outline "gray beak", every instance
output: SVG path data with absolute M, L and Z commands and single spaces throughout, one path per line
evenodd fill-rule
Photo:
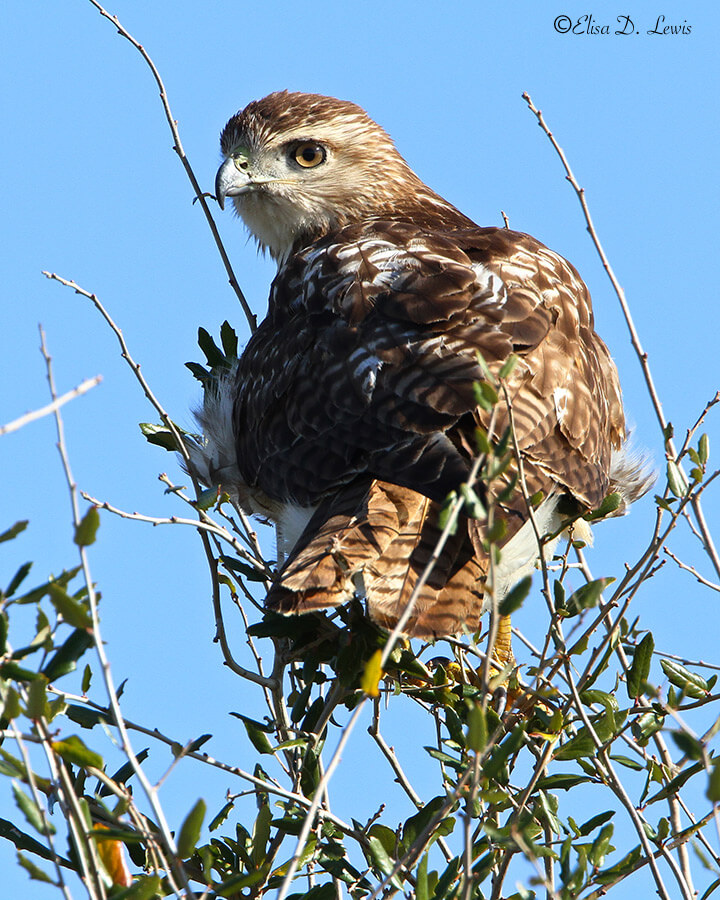
M 236 196 L 242 194 L 250 182 L 248 175 L 238 169 L 233 158 L 228 158 L 222 164 L 218 170 L 215 182 L 215 197 L 221 209 L 224 209 L 226 198 Z

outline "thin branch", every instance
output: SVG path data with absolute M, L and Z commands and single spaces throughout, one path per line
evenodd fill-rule
M 86 492 L 82 491 L 81 496 L 98 509 L 107 511 L 121 518 L 150 524 L 154 526 L 171 525 L 184 525 L 210 534 L 230 544 L 235 553 L 265 577 L 270 577 L 270 572 L 266 565 L 239 545 L 236 538 L 225 528 L 217 524 L 201 510 L 194 509 L 200 513 L 200 520 L 183 518 L 178 516 L 160 517 L 152 516 L 135 512 L 128 512 L 96 498 Z
M 327 768 L 314 792 L 313 798 L 304 819 L 302 828 L 297 841 L 294 853 L 290 861 L 276 900 L 285 900 L 298 867 L 301 856 L 314 823 L 315 817 L 325 796 L 328 785 L 340 761 L 344 749 L 364 707 L 367 696 L 356 706 L 349 721 L 342 732 L 338 744 Z
M 88 0 L 102 16 L 112 22 L 120 35 L 131 43 L 138 51 L 150 69 L 158 88 L 165 116 L 174 141 L 173 149 L 180 159 L 195 193 L 195 198 L 201 205 L 226 271 L 229 282 L 237 296 L 252 332 L 257 328 L 257 318 L 252 312 L 240 287 L 225 249 L 207 202 L 208 193 L 202 191 L 184 150 L 180 137 L 177 121 L 174 117 L 168 101 L 167 92 L 158 70 L 146 50 L 120 23 L 118 17 L 111 14 L 96 0 Z
M 0 427 L 0 436 L 16 431 L 30 423 L 53 413 L 71 400 L 84 394 L 99 384 L 103 377 L 99 375 L 85 380 L 79 385 L 43 407 L 27 413 L 12 421 Z
M 668 431 L 668 425 L 649 366 L 647 353 L 642 346 L 623 290 L 611 266 L 600 241 L 591 216 L 584 189 L 579 184 L 575 177 L 564 152 L 546 123 L 541 111 L 535 107 L 528 93 L 524 92 L 522 96 L 531 111 L 536 117 L 539 125 L 550 141 L 561 161 L 568 180 L 578 197 L 587 225 L 587 229 L 617 296 L 629 331 L 632 345 L 639 360 L 654 410 L 664 438 L 668 455 L 676 460 L 678 455 Z M 702 535 L 705 549 L 719 577 L 720 577 L 720 560 L 704 516 L 699 499 L 695 497 L 691 502 Z
M 64 278 L 54 273 L 43 271 L 43 275 L 71 289 L 76 293 L 90 300 L 108 324 L 119 342 L 122 357 L 130 367 L 139 383 L 146 397 L 160 416 L 163 423 L 171 433 L 185 462 L 189 464 L 190 457 L 181 434 L 157 398 L 142 374 L 140 366 L 131 355 L 123 334 L 97 296 L 81 287 L 73 281 Z
M 663 552 L 675 562 L 679 568 L 692 574 L 699 583 L 715 591 L 720 592 L 720 585 L 712 582 L 700 575 L 695 568 L 685 563 L 667 547 L 663 547 Z
M 71 900 L 71 894 L 68 886 L 65 881 L 61 866 L 74 868 L 70 862 L 61 857 L 55 847 L 55 841 L 45 809 L 40 797 L 40 792 L 38 788 L 25 742 L 14 720 L 10 720 L 8 726 L 21 754 L 33 800 L 44 826 L 43 836 L 47 839 L 58 881 L 59 886 L 66 900 Z M 82 855 L 78 854 L 82 863 Z
M 186 874 L 177 853 L 176 844 L 155 791 L 149 782 L 135 754 L 121 714 L 115 686 L 100 629 L 95 586 L 90 571 L 86 548 L 79 545 L 80 559 L 86 586 L 95 647 L 100 663 L 103 679 L 124 752 L 150 804 L 168 854 L 169 878 L 174 871 L 179 878 L 189 900 L 196 897 L 189 885 Z M 72 475 L 65 440 L 64 427 L 59 408 L 54 412 L 58 438 L 57 444 L 69 491 L 74 527 L 78 528 L 81 520 L 79 507 L 77 486 Z M 46 347 L 44 335 L 41 329 L 41 348 L 46 364 L 48 383 L 53 401 L 57 396 L 54 383 L 51 359 Z

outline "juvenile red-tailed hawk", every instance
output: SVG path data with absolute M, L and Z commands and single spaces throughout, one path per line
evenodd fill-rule
M 541 533 L 552 533 L 566 517 L 597 508 L 611 490 L 621 493 L 623 507 L 647 487 L 641 471 L 624 460 L 625 424 L 616 369 L 602 340 L 595 334 L 589 293 L 573 266 L 531 237 L 505 229 L 480 227 L 421 182 L 399 154 L 389 136 L 356 105 L 328 97 L 282 91 L 253 102 L 229 120 L 220 138 L 224 160 L 217 174 L 216 195 L 221 208 L 229 197 L 257 243 L 277 261 L 278 271 L 271 288 L 268 313 L 218 392 L 207 391 L 202 419 L 207 443 L 195 453 L 195 464 L 205 483 L 221 483 L 246 509 L 275 520 L 284 563 L 266 604 L 286 614 L 329 608 L 362 596 L 373 620 L 388 629 L 396 623 L 438 541 L 438 513 L 446 496 L 466 481 L 476 453 L 475 428 L 490 425 L 490 413 L 478 405 L 474 386 L 485 378 L 477 351 L 495 373 L 512 353 L 520 359 L 506 383 L 527 486 L 494 510 L 507 524 L 500 563 L 493 575 L 496 598 L 529 570 L 540 553 L 525 498 L 541 491 L 544 499 L 534 515 Z M 404 633 L 429 638 L 477 629 L 487 599 L 483 520 L 462 517 L 416 600 Z M 494 437 L 502 436 L 509 422 L 503 400 L 495 410 Z M 486 485 L 476 490 L 489 503 Z

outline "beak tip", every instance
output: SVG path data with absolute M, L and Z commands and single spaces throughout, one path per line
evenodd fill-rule
M 224 210 L 228 186 L 228 164 L 229 160 L 226 160 L 217 171 L 215 181 L 215 198 L 221 210 Z

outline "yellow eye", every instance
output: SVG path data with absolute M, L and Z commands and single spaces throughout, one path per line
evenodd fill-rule
M 303 142 L 295 147 L 291 152 L 291 157 L 296 163 L 304 168 L 315 168 L 326 160 L 326 151 L 324 147 L 314 142 Z

